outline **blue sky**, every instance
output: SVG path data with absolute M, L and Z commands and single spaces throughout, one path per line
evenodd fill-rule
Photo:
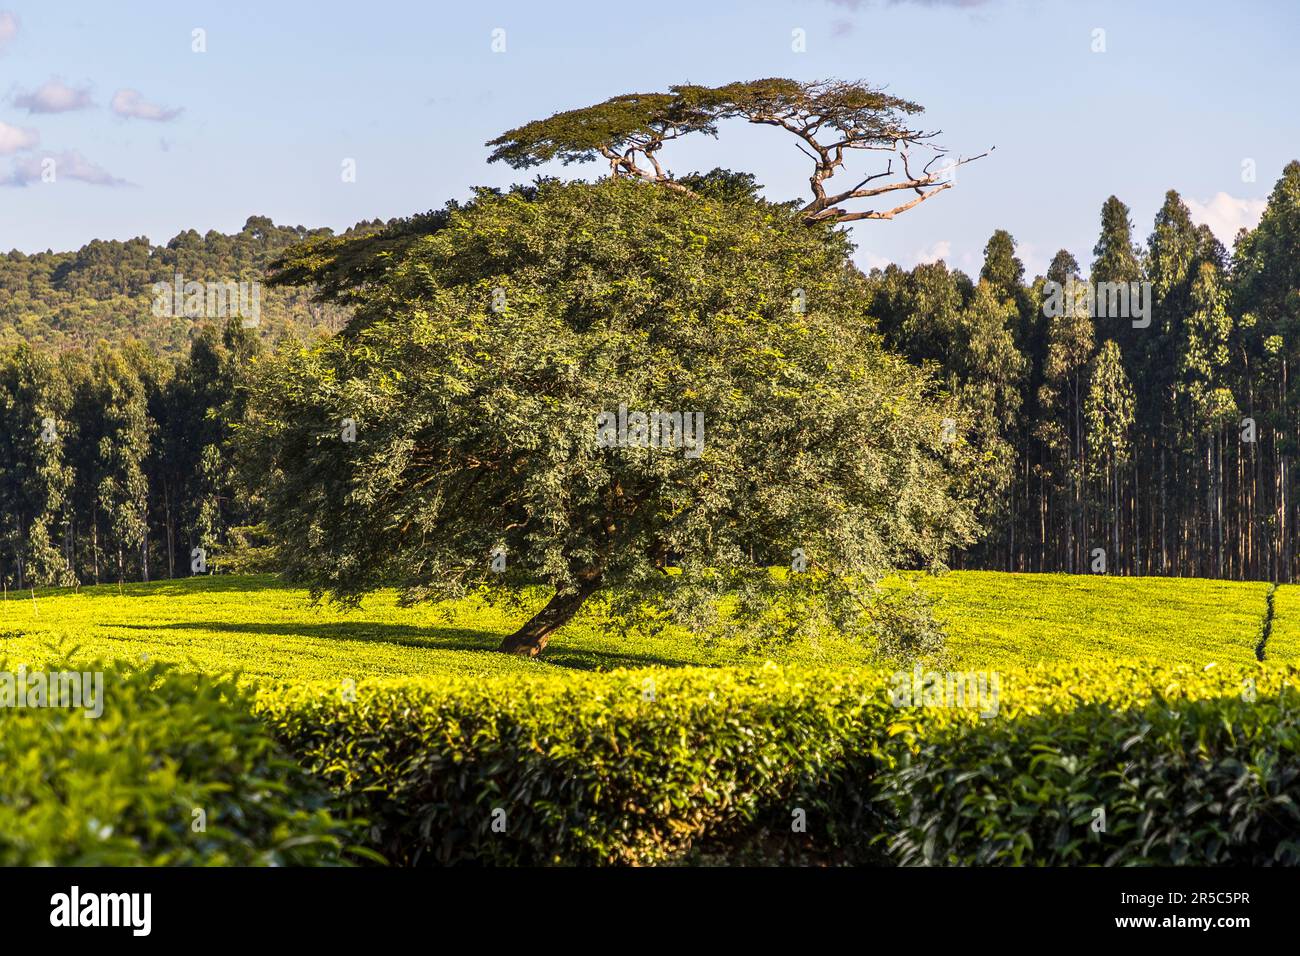
M 1237 224 L 1252 224 L 1284 164 L 1300 154 L 1295 92 L 1300 86 L 1300 11 L 1288 0 L 1096 2 L 1081 0 L 661 0 L 655 4 L 439 2 L 93 2 L 0 0 L 0 250 L 73 249 L 94 238 L 148 237 L 161 243 L 185 228 L 237 230 L 251 213 L 285 224 L 344 228 L 357 220 L 411 214 L 465 195 L 473 184 L 502 185 L 533 175 L 486 163 L 485 140 L 524 121 L 626 92 L 656 90 L 681 81 L 711 84 L 762 77 L 865 79 L 927 106 L 922 125 L 943 130 L 942 143 L 967 156 L 997 145 L 993 156 L 961 168 L 957 187 L 891 222 L 864 222 L 853 227 L 862 265 L 942 258 L 958 268 L 977 270 L 983 245 L 995 228 L 1010 229 L 1032 274 L 1063 246 L 1088 263 L 1104 198 L 1114 192 L 1132 208 L 1138 237 L 1145 239 L 1165 190 L 1174 187 L 1228 241 Z M 774 199 L 804 195 L 808 162 L 781 130 L 725 125 L 720 137 L 666 145 L 661 157 L 675 173 L 721 165 L 754 171 Z M 55 183 L 40 182 L 40 159 L 57 159 Z M 849 165 L 860 178 L 877 167 L 867 153 Z M 594 165 L 552 170 L 566 176 L 602 174 Z M 205 30 L 206 53 L 192 52 L 194 29 Z M 342 182 L 342 162 L 356 162 L 356 182 Z M 791 49 L 795 29 L 806 31 L 806 53 Z M 505 53 L 491 50 L 494 29 L 505 30 Z M 1105 31 L 1105 52 L 1093 52 L 1097 29 Z M 1254 161 L 1255 182 L 1243 178 L 1245 161 Z

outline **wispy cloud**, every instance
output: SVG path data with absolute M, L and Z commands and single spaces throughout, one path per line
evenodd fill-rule
M 19 22 L 16 16 L 10 11 L 0 11 L 0 53 L 2 53 L 19 32 Z
M 77 150 L 69 150 L 57 154 L 48 152 L 15 160 L 9 175 L 0 181 L 0 185 L 22 187 L 45 181 L 48 174 L 53 176 L 53 182 L 71 180 L 99 186 L 114 187 L 132 185 L 125 180 L 114 176 L 104 169 L 86 158 Z
M 1258 223 L 1267 205 L 1266 199 L 1236 198 L 1225 192 L 1220 192 L 1205 203 L 1186 196 L 1185 200 L 1194 223 L 1207 225 L 1218 239 L 1230 248 L 1240 228 L 1253 229 Z
M 112 110 L 116 115 L 126 118 L 132 118 L 162 122 L 166 122 L 176 118 L 182 112 L 182 108 L 168 108 L 146 101 L 140 92 L 132 89 L 123 89 L 115 92 L 110 105 Z
M 929 245 L 915 250 L 911 256 L 898 259 L 892 259 L 869 250 L 860 250 L 856 255 L 857 262 L 863 269 L 870 270 L 876 268 L 884 269 L 891 264 L 895 264 L 904 269 L 910 269 L 923 264 L 932 264 L 941 260 L 950 261 L 952 256 L 952 242 L 948 240 L 939 240 Z
M 0 155 L 11 155 L 17 152 L 33 148 L 39 144 L 39 133 L 35 130 L 13 126 L 0 121 Z
M 932 7 L 971 8 L 985 6 L 993 0 L 879 0 L 884 4 L 893 6 L 898 5 L 911 5 Z M 856 11 L 870 5 L 870 0 L 827 0 L 830 4 Z
M 974 9 L 988 5 L 993 0 L 825 0 L 832 6 L 855 13 L 873 6 L 902 6 L 906 5 L 936 8 L 941 7 L 957 9 Z M 856 25 L 852 19 L 840 18 L 833 21 L 831 25 L 831 35 L 836 38 L 847 37 L 855 31 Z
M 858 255 L 859 264 L 867 270 L 878 268 L 883 270 L 890 264 L 892 260 L 868 250 L 865 250 Z
M 951 255 L 952 243 L 948 240 L 938 240 L 930 246 L 917 251 L 915 258 L 916 264 L 931 264 L 942 259 L 947 260 Z
M 61 113 L 94 107 L 89 87 L 74 88 L 67 85 L 58 79 L 53 78 L 33 91 L 16 94 L 13 99 L 14 105 L 27 110 L 29 114 Z

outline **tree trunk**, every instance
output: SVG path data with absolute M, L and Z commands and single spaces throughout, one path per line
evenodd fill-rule
M 541 610 L 515 632 L 504 639 L 498 650 L 524 657 L 534 658 L 542 653 L 551 634 L 569 621 L 601 584 L 601 571 L 589 570 L 578 574 L 578 589 L 567 592 L 557 592 Z

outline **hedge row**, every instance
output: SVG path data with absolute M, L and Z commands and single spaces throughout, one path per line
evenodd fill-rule
M 1251 702 L 1236 695 L 1204 700 L 1160 700 L 1126 711 L 1090 703 L 1071 710 L 994 724 L 982 733 L 942 734 L 904 755 L 898 767 L 880 779 L 880 793 L 892 810 L 891 857 L 904 864 L 1195 865 L 1300 865 L 1300 696 L 1292 691 Z
M 102 672 L 102 714 L 87 717 L 88 707 L 53 707 L 36 695 L 36 677 L 24 667 L 0 663 L 0 820 L 0 865 L 317 865 L 340 863 L 349 833 L 326 812 L 329 794 L 281 749 L 264 724 L 251 711 L 252 700 L 230 680 L 177 673 L 159 665 L 127 669 L 78 664 L 77 672 Z M 60 668 L 51 665 L 40 672 L 43 679 Z M 18 695 L 19 683 L 33 691 Z
M 473 863 L 520 864 L 658 863 L 678 859 L 704 838 L 744 831 L 806 781 L 815 782 L 846 767 L 872 764 L 872 752 L 846 748 L 850 742 L 870 741 L 888 708 L 855 681 L 830 684 L 802 672 L 692 670 L 464 681 L 448 678 L 358 686 L 354 699 L 337 688 L 297 687 L 261 697 L 261 710 L 287 744 L 340 793 L 350 811 L 373 821 L 372 843 L 387 859 L 400 864 Z
M 359 685 L 353 694 L 336 687 L 309 686 L 262 693 L 257 709 L 286 745 L 337 792 L 343 813 L 371 820 L 368 842 L 394 864 L 577 864 L 699 862 L 1073 863 L 1296 862 L 1297 738 L 1297 668 L 1191 669 L 1124 663 L 1085 667 L 1039 667 L 1003 674 L 997 717 L 982 719 L 971 708 L 893 706 L 890 672 L 800 669 L 641 671 L 468 681 L 447 678 Z

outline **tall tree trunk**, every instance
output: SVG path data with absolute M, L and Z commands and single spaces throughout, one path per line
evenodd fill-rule
M 540 611 L 515 632 L 504 639 L 498 650 L 503 652 L 525 657 L 534 658 L 542 653 L 552 633 L 568 622 L 592 594 L 600 588 L 602 574 L 600 570 L 590 569 L 577 574 L 578 585 L 575 590 L 567 592 L 557 592 Z

